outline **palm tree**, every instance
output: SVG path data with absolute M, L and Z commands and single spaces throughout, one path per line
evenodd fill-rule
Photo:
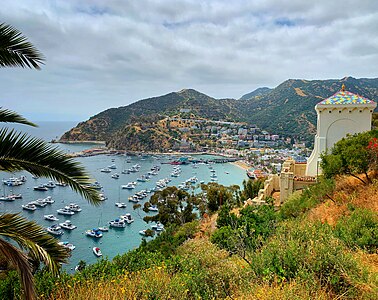
M 51 146 L 42 140 L 31 137 L 26 134 L 5 128 L 1 128 L 0 133 L 0 171 L 12 172 L 25 170 L 36 176 L 47 177 L 57 181 L 66 182 L 72 189 L 80 194 L 91 203 L 95 205 L 100 201 L 96 190 L 87 186 L 91 181 L 83 166 L 71 158 L 67 157 L 65 153 Z M 0 214 L 0 236 L 14 240 L 15 244 L 0 238 L 0 255 L 18 270 L 26 299 L 36 299 L 31 261 L 43 262 L 52 273 L 57 274 L 62 263 L 66 262 L 69 255 L 65 249 L 39 225 L 24 218 L 18 214 Z M 18 66 L 39 69 L 44 60 L 42 55 L 17 29 L 5 24 L 0 24 L 0 67 L 11 67 Z M 11 110 L 0 108 L 0 122 L 6 122 L 19 123 L 32 126 L 37 126 Z

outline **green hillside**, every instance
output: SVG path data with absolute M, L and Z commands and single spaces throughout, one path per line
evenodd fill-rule
M 138 101 L 129 105 L 116 108 L 111 108 L 93 116 L 89 120 L 80 123 L 61 137 L 61 141 L 103 140 L 112 145 L 116 144 L 130 136 L 130 128 L 136 123 L 143 123 L 146 118 L 161 118 L 168 116 L 179 115 L 185 119 L 189 114 L 191 117 L 215 120 L 247 122 L 270 132 L 286 136 L 299 137 L 311 142 L 316 130 L 316 113 L 313 107 L 320 101 L 332 95 L 340 89 L 343 83 L 348 90 L 378 102 L 378 78 L 372 79 L 356 79 L 352 77 L 347 77 L 339 80 L 288 80 L 273 89 L 261 89 L 245 95 L 240 100 L 232 99 L 215 99 L 192 89 L 188 89 Z M 133 133 L 133 140 L 137 140 L 139 144 L 143 145 L 143 140 L 147 140 Z M 149 125 L 150 130 L 147 135 L 152 136 L 156 128 Z M 123 143 L 124 147 L 130 147 L 129 141 Z M 167 141 L 175 137 L 168 137 Z M 170 133 L 157 133 L 165 135 Z M 117 140 L 115 144 L 114 136 Z

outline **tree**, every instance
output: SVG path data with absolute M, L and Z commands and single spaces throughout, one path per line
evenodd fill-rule
M 71 188 L 93 204 L 100 204 L 99 196 L 96 190 L 88 186 L 91 181 L 90 177 L 79 163 L 70 158 L 63 152 L 41 140 L 16 131 L 3 128 L 0 132 L 0 171 L 13 172 L 25 170 L 36 176 L 45 177 L 58 181 L 66 182 Z M 58 244 L 56 240 L 52 237 L 39 225 L 16 214 L 0 214 L 0 236 L 13 240 L 13 243 L 0 237 L 0 254 L 18 270 L 26 299 L 36 299 L 32 269 L 32 261 L 42 261 L 53 274 L 58 274 L 61 264 L 67 261 L 69 255 L 66 249 Z M 5 24 L 0 24 L 0 67 L 24 67 L 39 69 L 44 60 L 42 55 L 17 29 Z M 0 122 L 8 122 L 19 123 L 32 126 L 37 126 L 15 112 L 0 107 Z
M 327 152 L 321 155 L 321 163 L 320 165 L 326 178 L 330 178 L 335 176 L 344 174 L 352 176 L 356 178 L 365 184 L 370 183 L 371 180 L 368 174 L 369 171 L 376 170 L 377 166 L 374 162 L 375 160 L 374 155 L 376 154 L 374 146 L 374 143 L 370 144 L 373 139 L 378 137 L 378 130 L 373 130 L 371 131 L 347 136 L 335 144 L 330 153 Z M 360 175 L 365 174 L 366 180 Z

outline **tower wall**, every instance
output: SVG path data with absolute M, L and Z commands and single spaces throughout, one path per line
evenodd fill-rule
M 376 105 L 375 102 L 374 104 L 356 105 L 317 105 L 315 108 L 317 112 L 317 133 L 315 137 L 314 149 L 307 162 L 306 175 L 311 176 L 315 176 L 321 173 L 319 165 L 320 161 L 320 154 L 326 151 L 326 149 L 331 149 L 336 142 L 347 136 L 347 134 L 353 134 L 371 130 L 371 125 L 372 113 Z

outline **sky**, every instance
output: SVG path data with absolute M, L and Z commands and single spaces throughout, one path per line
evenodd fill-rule
M 315 1 L 293 0 L 216 1 L 204 0 L 101 0 L 1 0 L 0 21 L 16 27 L 44 54 L 46 61 L 41 71 L 17 68 L 0 68 L 0 106 L 14 110 L 33 121 L 83 121 L 107 108 L 124 106 L 141 99 L 162 95 L 186 88 L 192 88 L 216 98 L 237 98 L 262 86 L 274 87 L 288 79 L 335 79 L 347 76 L 376 78 L 378 62 L 378 0 L 319 0 Z

